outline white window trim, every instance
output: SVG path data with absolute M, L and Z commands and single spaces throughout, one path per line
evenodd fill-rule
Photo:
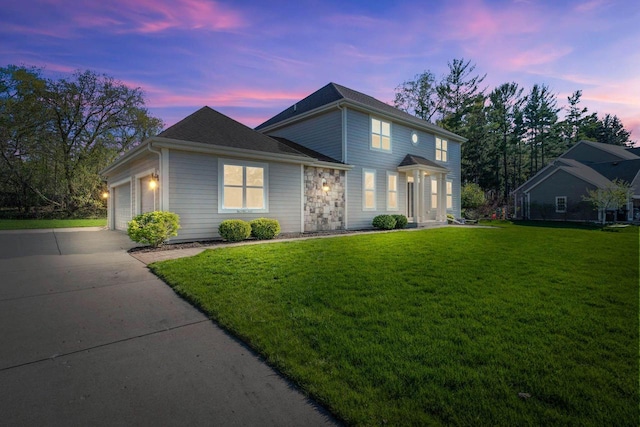
M 388 170 L 386 174 L 387 178 L 386 182 L 387 188 L 387 195 L 386 199 L 387 203 L 387 211 L 399 211 L 399 199 L 398 195 L 399 181 L 399 174 L 395 172 L 389 172 Z M 395 190 L 391 191 L 389 187 L 389 179 L 390 175 L 395 177 L 396 186 Z M 391 193 L 396 193 L 396 206 L 391 208 L 389 201 L 389 197 Z
M 555 199 L 555 212 L 558 213 L 566 213 L 567 211 L 567 197 L 565 196 L 556 196 Z M 564 199 L 564 210 L 559 210 L 558 205 L 559 198 L 560 199 Z
M 373 116 L 369 116 L 369 149 L 373 151 L 388 153 L 392 153 L 393 149 L 393 126 L 391 121 L 381 119 L 381 118 Z M 382 148 L 382 140 L 381 143 L 381 148 L 377 148 L 373 147 L 372 142 L 372 137 L 373 133 L 372 122 L 373 119 L 389 124 L 389 144 L 390 148 L 387 150 Z
M 439 161 L 444 163 L 448 162 L 448 140 L 439 137 L 435 137 L 435 157 L 436 161 Z M 441 148 L 442 146 L 443 141 L 447 147 L 438 149 L 438 146 L 437 141 L 440 140 Z M 440 159 L 438 159 L 438 153 L 440 153 Z M 442 158 L 444 154 L 444 159 L 442 159 Z
M 377 211 L 377 192 L 376 188 L 377 186 L 377 175 L 376 170 L 372 169 L 363 169 L 362 176 L 362 205 L 363 211 Z M 372 190 L 366 188 L 366 173 L 372 173 L 374 178 L 373 199 L 374 207 L 366 207 L 366 192 Z
M 453 182 L 450 178 L 446 180 L 445 189 L 445 193 L 446 191 L 445 197 L 446 209 L 448 210 L 452 210 L 453 208 Z M 449 184 L 451 188 L 451 192 L 447 191 L 449 190 Z
M 269 213 L 269 163 L 264 163 L 232 159 L 218 158 L 218 213 Z M 228 165 L 248 167 L 258 167 L 263 168 L 264 172 L 263 181 L 263 185 L 264 209 L 249 209 L 245 208 L 239 209 L 228 209 L 224 208 L 224 165 Z M 243 182 L 243 188 L 247 188 L 246 187 Z

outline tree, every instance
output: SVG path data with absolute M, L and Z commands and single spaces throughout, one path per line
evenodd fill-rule
M 510 184 L 509 181 L 509 162 L 510 156 L 513 152 L 513 147 L 519 142 L 522 132 L 521 122 L 522 118 L 521 106 L 525 100 L 521 97 L 523 89 L 518 87 L 517 83 L 505 83 L 493 90 L 489 96 L 488 117 L 490 129 L 496 147 L 495 167 L 496 181 L 503 191 L 503 200 L 508 200 Z M 502 169 L 502 177 L 500 174 L 500 169 Z
M 45 129 L 47 120 L 47 113 L 42 108 L 41 102 L 45 87 L 45 81 L 41 78 L 39 69 L 11 65 L 0 69 L 0 174 L 3 196 L 12 200 L 5 200 L 3 205 L 10 204 L 18 207 L 20 212 L 24 213 L 35 202 L 34 197 L 38 196 L 47 199 L 40 190 L 39 184 L 46 180 L 36 167 L 40 159 L 47 159 L 46 147 L 41 144 L 41 139 Z
M 394 106 L 399 109 L 427 121 L 431 122 L 434 116 L 438 111 L 440 107 L 440 100 L 438 96 L 437 86 L 435 77 L 432 72 L 427 70 L 421 74 L 416 75 L 414 80 L 405 81 L 395 89 L 395 95 Z
M 602 188 L 587 191 L 587 196 L 583 196 L 583 200 L 592 203 L 595 209 L 597 209 L 601 214 L 602 225 L 606 220 L 606 210 L 618 209 L 626 205 L 632 193 L 633 189 L 629 183 L 619 179 L 615 179 L 614 181 Z
M 625 146 L 631 143 L 630 137 L 631 133 L 625 129 L 622 123 L 618 117 L 614 115 L 606 114 L 603 119 L 596 119 L 590 123 L 592 125 L 585 129 L 585 134 L 587 138 L 593 139 L 599 142 L 608 144 Z
M 0 70 L 0 202 L 2 207 L 18 207 L 21 216 L 42 207 L 72 215 L 87 207 L 103 206 L 99 201 L 99 191 L 102 184 L 98 172 L 122 153 L 140 141 L 161 130 L 162 122 L 150 116 L 145 108 L 141 89 L 131 89 L 107 76 L 101 76 L 89 71 L 75 73 L 71 79 L 52 80 L 43 78 L 39 69 L 10 65 Z
M 584 123 L 588 109 L 585 107 L 581 108 L 578 106 L 582 94 L 582 90 L 578 90 L 566 98 L 569 104 L 566 116 L 564 121 L 559 124 L 559 132 L 566 148 L 570 148 L 572 146 L 584 137 Z
M 484 100 L 484 89 L 480 89 L 479 86 L 487 76 L 472 75 L 476 66 L 461 58 L 448 63 L 449 73 L 437 86 L 437 91 L 441 113 L 441 118 L 438 123 L 441 127 L 464 136 L 466 130 L 465 121 L 466 117 L 473 109 L 477 107 L 480 99 Z
M 533 176 L 540 169 L 546 165 L 545 156 L 550 140 L 552 130 L 558 119 L 557 113 L 561 110 L 557 106 L 557 102 L 555 97 L 546 85 L 542 85 L 534 84 L 534 85 L 527 97 L 523 112 L 525 126 L 527 131 L 530 154 L 529 176 Z M 537 162 L 540 157 L 540 163 Z
M 98 172 L 135 143 L 160 130 L 163 123 L 158 119 L 150 117 L 145 109 L 142 91 L 138 88 L 132 89 L 110 77 L 89 71 L 75 73 L 71 79 L 48 80 L 45 102 L 52 115 L 50 142 L 62 171 L 62 176 L 65 186 L 62 202 L 68 213 L 72 214 L 81 207 L 84 201 L 93 199 L 98 192 L 101 182 Z

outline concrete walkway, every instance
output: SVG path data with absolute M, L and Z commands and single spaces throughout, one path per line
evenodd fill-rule
M 295 426 L 333 425 L 335 421 L 270 368 L 241 343 L 229 336 L 198 311 L 174 294 L 172 290 L 148 271 L 144 264 L 125 253 L 133 245 L 124 234 L 109 231 L 68 229 L 64 230 L 12 231 L 0 233 L 0 425 L 148 425 Z

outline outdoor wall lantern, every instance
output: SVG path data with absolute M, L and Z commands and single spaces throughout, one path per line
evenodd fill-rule
M 109 192 L 105 190 L 106 191 L 103 191 L 101 195 L 103 199 L 107 199 L 109 196 Z
M 322 181 L 322 190 L 326 192 L 328 192 L 330 188 L 329 187 L 325 178 L 323 178 Z
M 150 182 L 149 183 L 149 187 L 152 191 L 153 190 L 157 187 L 159 180 L 159 175 L 156 173 L 152 173 Z

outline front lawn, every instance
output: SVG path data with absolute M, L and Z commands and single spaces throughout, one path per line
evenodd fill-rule
M 0 230 L 38 229 L 57 228 L 90 227 L 106 227 L 106 218 L 100 219 L 36 219 L 14 220 L 4 219 L 0 220 Z
M 155 263 L 150 267 L 179 293 L 209 314 L 217 322 L 250 345 L 304 390 L 350 425 L 525 425 L 636 426 L 638 422 L 638 227 L 630 227 L 619 232 L 506 225 L 498 229 L 450 228 L 351 236 L 209 250 L 195 257 Z

